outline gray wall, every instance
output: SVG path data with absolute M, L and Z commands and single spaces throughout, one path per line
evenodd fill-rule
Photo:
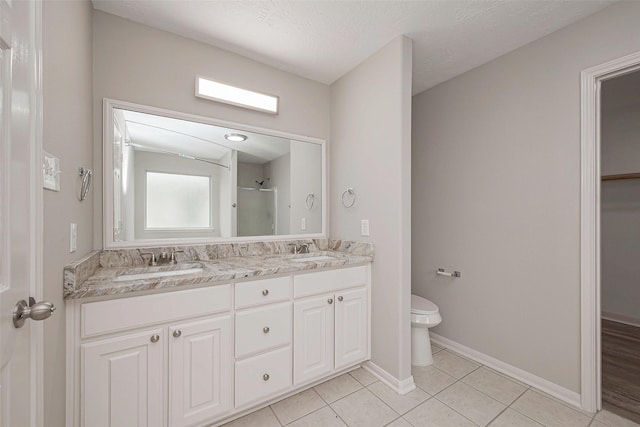
M 44 325 L 44 410 L 47 427 L 61 427 L 65 425 L 65 322 L 62 273 L 64 265 L 80 258 L 92 250 L 93 244 L 93 209 L 91 194 L 96 188 L 92 186 L 88 201 L 79 202 L 78 198 L 80 182 L 77 173 L 79 166 L 92 168 L 92 7 L 90 1 L 62 2 L 44 1 L 43 6 L 43 82 L 44 98 L 43 149 L 60 158 L 61 171 L 61 192 L 44 191 L 44 260 L 44 297 L 55 304 L 58 310 Z M 69 226 L 72 222 L 78 224 L 78 251 L 69 254 Z
M 329 137 L 329 86 L 296 76 L 229 52 L 166 32 L 158 30 L 99 11 L 94 11 L 94 168 L 96 175 L 94 244 L 97 249 L 102 247 L 101 229 L 102 225 L 102 101 L 105 97 L 282 131 L 325 139 Z M 194 94 L 196 73 L 240 86 L 278 95 L 280 99 L 280 114 L 271 115 L 196 98 Z
M 433 300 L 441 309 L 443 320 L 436 333 L 576 392 L 580 390 L 580 228 L 580 70 L 638 51 L 640 44 L 640 2 L 623 2 L 415 96 L 413 102 L 413 255 L 412 262 L 413 292 Z M 438 267 L 461 270 L 462 279 L 436 278 L 435 271 Z
M 410 196 L 411 180 L 411 73 L 412 47 L 410 39 L 400 37 L 392 42 L 331 85 L 330 206 L 330 235 L 341 238 L 375 243 L 376 259 L 372 267 L 372 361 L 398 379 L 403 380 L 410 377 L 410 305 L 411 201 Z M 341 205 L 341 195 L 347 187 L 353 187 L 357 195 L 357 202 L 350 210 Z M 360 219 L 370 219 L 370 237 L 360 236 Z

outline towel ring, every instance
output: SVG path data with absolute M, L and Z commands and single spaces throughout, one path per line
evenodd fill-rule
M 307 209 L 310 210 L 313 208 L 315 201 L 315 194 L 313 193 L 311 193 L 307 195 L 305 202 Z
M 356 196 L 355 191 L 351 188 L 347 188 L 342 194 L 341 198 L 342 204 L 345 208 L 350 208 L 354 205 L 356 200 Z

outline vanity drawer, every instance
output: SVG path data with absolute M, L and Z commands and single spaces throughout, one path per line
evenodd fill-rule
M 275 302 L 282 301 L 289 299 L 291 295 L 291 280 L 290 276 L 276 278 L 264 279 L 238 283 L 235 286 L 235 308 L 240 308 Z
M 358 266 L 346 268 L 298 275 L 294 275 L 294 298 L 330 292 L 340 289 L 361 286 L 367 283 L 367 266 Z
M 243 357 L 251 354 L 285 345 L 291 343 L 292 319 L 292 304 L 289 302 L 279 304 L 261 307 L 238 313 L 236 313 L 236 328 L 235 351 L 236 357 Z
M 81 337 L 87 337 L 127 329 L 226 311 L 231 309 L 231 285 L 227 284 L 202 288 L 110 300 L 82 304 L 81 311 Z
M 235 368 L 235 404 L 236 408 L 284 390 L 291 386 L 292 382 L 292 352 L 291 347 L 286 348 L 263 354 L 236 363 Z

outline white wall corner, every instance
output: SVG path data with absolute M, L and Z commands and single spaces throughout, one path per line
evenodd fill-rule
M 431 340 L 468 358 L 488 367 L 504 374 L 533 387 L 558 399 L 574 407 L 581 408 L 581 398 L 580 394 L 540 377 L 475 350 L 434 333 L 430 333 Z
M 403 380 L 398 379 L 371 361 L 368 361 L 362 364 L 362 368 L 369 372 L 400 395 L 406 394 L 416 388 L 413 377 L 411 376 Z

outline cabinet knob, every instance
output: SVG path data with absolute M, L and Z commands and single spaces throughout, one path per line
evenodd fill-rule
M 181 330 L 176 330 L 173 332 L 173 336 L 176 338 L 179 338 L 181 335 Z
M 152 343 L 156 343 L 160 340 L 160 336 L 157 334 L 155 334 L 151 336 L 150 340 Z
M 343 301 L 343 296 L 339 296 L 338 299 L 338 301 Z
M 265 296 L 267 296 L 269 294 L 269 290 L 267 289 L 266 289 L 262 291 L 262 295 Z
M 333 299 L 329 298 L 327 302 L 329 303 L 327 304 L 332 304 L 333 303 Z
M 269 334 L 270 328 L 268 327 L 264 327 L 263 329 L 263 333 L 267 334 L 268 332 Z
M 267 375 L 266 372 L 263 376 L 263 380 L 266 381 L 268 381 L 270 377 L 268 373 Z

